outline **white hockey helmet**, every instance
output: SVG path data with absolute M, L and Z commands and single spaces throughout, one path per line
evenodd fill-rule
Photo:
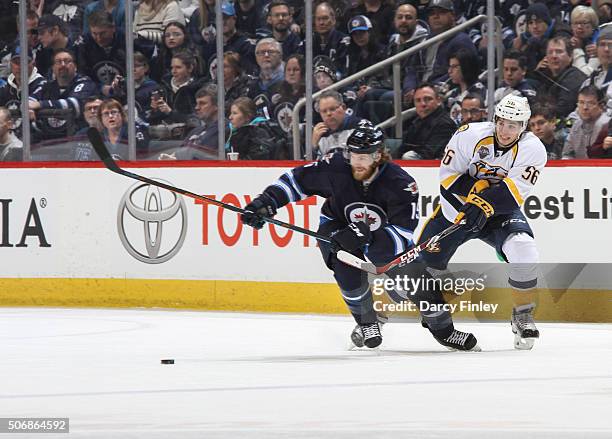
M 522 126 L 522 131 L 524 131 L 527 127 L 531 114 L 530 106 L 526 97 L 518 96 L 513 94 L 509 94 L 502 98 L 495 108 L 495 119 L 500 118 L 513 121 L 521 122 Z

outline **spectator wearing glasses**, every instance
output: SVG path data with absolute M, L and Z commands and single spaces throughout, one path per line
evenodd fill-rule
M 370 122 L 352 115 L 347 114 L 347 109 L 342 96 L 338 91 L 324 91 L 318 97 L 315 103 L 315 107 L 322 118 L 322 122 L 317 123 L 313 128 L 311 140 L 313 149 L 316 155 L 320 157 L 339 151 L 345 151 L 347 147 L 346 142 L 349 136 L 363 121 Z
M 573 124 L 562 152 L 562 159 L 584 159 L 589 158 L 588 152 L 596 140 L 602 128 L 607 127 L 610 118 L 604 111 L 603 93 L 595 87 L 591 86 L 583 87 L 579 92 L 577 103 L 578 104 L 577 111 L 579 118 Z
M 350 43 L 350 37 L 341 32 L 336 29 L 336 13 L 333 7 L 327 2 L 320 2 L 314 9 L 313 59 L 320 57 L 327 57 L 331 59 L 337 72 L 342 76 L 348 47 Z M 305 56 L 305 43 L 303 42 L 299 52 Z
M 69 110 L 74 126 L 69 126 L 64 118 L 46 118 L 36 121 L 37 126 L 41 129 L 44 138 L 54 138 L 65 137 L 69 131 L 84 125 L 83 112 L 83 103 L 86 98 L 97 93 L 98 87 L 90 78 L 78 72 L 74 53 L 67 49 L 59 49 L 54 52 L 52 72 L 55 79 L 46 83 L 43 87 L 40 100 L 30 100 L 29 105 L 30 110 L 34 111 L 38 120 L 38 111 L 47 109 L 62 110 Z
M 87 126 L 82 128 L 76 135 L 86 135 L 88 128 L 95 128 L 100 131 L 103 129 L 99 117 L 99 109 L 103 101 L 98 95 L 92 95 L 84 100 L 83 109 L 83 113 L 85 121 Z
M 259 75 L 249 85 L 249 97 L 254 101 L 257 108 L 257 114 L 268 119 L 272 118 L 272 112 L 273 102 L 277 102 L 280 95 L 280 87 L 284 78 L 284 67 L 281 44 L 273 38 L 264 38 L 257 43 L 255 51 L 256 59 L 259 70 Z
M 204 77 L 206 70 L 205 62 L 199 54 L 199 50 L 190 40 L 189 34 L 186 27 L 182 23 L 174 21 L 167 24 L 164 29 L 163 37 L 163 41 L 156 55 L 152 58 L 151 65 L 155 68 L 150 72 L 151 76 L 154 80 L 159 81 L 164 77 L 162 76 L 171 69 L 171 61 L 174 54 L 180 51 L 188 50 L 195 55 L 197 65 L 193 75 L 197 77 Z
M 290 28 L 292 21 L 289 5 L 283 0 L 274 0 L 269 4 L 268 11 L 267 22 L 272 31 L 270 36 L 280 43 L 281 43 L 284 56 L 283 57 L 285 61 L 290 55 L 297 53 L 302 42 L 298 34 L 292 32 Z
M 587 6 L 579 5 L 571 11 L 571 18 L 572 36 L 570 40 L 572 48 L 572 65 L 580 70 L 588 76 L 596 69 L 598 64 L 597 57 L 597 48 L 596 44 L 599 32 L 597 28 L 599 21 L 597 14 L 593 8 Z
M 462 99 L 461 104 L 461 108 L 460 112 L 461 116 L 461 120 L 460 121 L 462 125 L 470 123 L 483 122 L 487 120 L 487 111 L 480 95 L 476 95 L 468 94 Z
M 98 113 L 99 123 L 102 129 L 102 136 L 109 150 L 116 160 L 128 160 L 129 143 L 128 139 L 127 116 L 120 102 L 114 99 L 110 98 L 103 101 L 99 106 Z M 136 124 L 136 152 L 137 158 L 144 158 L 148 150 L 148 136 L 146 130 L 141 126 Z

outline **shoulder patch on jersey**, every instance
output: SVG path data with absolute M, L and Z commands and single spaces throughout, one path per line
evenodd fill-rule
M 461 132 L 467 130 L 469 128 L 469 124 L 463 124 L 465 125 L 461 125 L 457 130 L 457 132 Z
M 418 194 L 418 187 L 416 182 L 412 182 L 407 185 L 407 187 L 403 190 L 411 193 L 414 195 Z

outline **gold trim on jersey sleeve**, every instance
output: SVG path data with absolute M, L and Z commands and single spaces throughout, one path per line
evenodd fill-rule
M 441 181 L 441 185 L 444 189 L 448 190 L 451 185 L 463 174 L 459 173 L 455 174 L 453 174 Z
M 515 200 L 520 207 L 522 205 L 524 201 L 516 185 L 512 179 L 508 177 L 507 177 L 502 180 L 505 183 L 515 199 Z

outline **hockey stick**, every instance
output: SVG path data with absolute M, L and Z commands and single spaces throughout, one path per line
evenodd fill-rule
M 108 150 L 98 130 L 94 128 L 88 128 L 87 135 L 90 142 L 107 169 L 118 174 L 189 197 L 198 200 L 205 201 L 240 214 L 249 212 L 241 208 L 201 195 L 127 171 L 118 166 Z M 422 250 L 455 231 L 461 225 L 455 224 L 421 244 L 401 255 L 382 267 L 378 267 L 370 262 L 365 261 L 354 255 L 343 250 L 337 252 L 337 259 L 348 265 L 373 274 L 380 274 L 396 266 L 408 264 L 416 259 Z M 331 243 L 331 239 L 325 235 L 269 217 L 262 217 L 264 221 L 307 235 L 327 243 Z
M 372 274 L 382 274 L 395 267 L 400 267 L 408 264 L 417 259 L 420 253 L 437 242 L 453 233 L 465 224 L 465 219 L 459 223 L 451 225 L 446 229 L 422 243 L 414 247 L 402 254 L 383 266 L 377 266 L 370 262 L 366 262 L 350 253 L 341 250 L 336 254 L 339 260 L 348 265 L 355 267 Z
M 166 189 L 172 192 L 180 194 L 197 200 L 204 201 L 240 214 L 250 212 L 230 204 L 225 203 L 203 195 L 199 195 L 189 191 L 127 171 L 119 167 L 108 150 L 98 130 L 94 128 L 88 128 L 87 135 L 93 147 L 104 164 L 109 170 L 116 173 L 148 184 Z M 331 239 L 325 235 L 269 217 L 260 217 L 265 221 L 315 238 L 322 241 L 330 243 Z M 364 260 L 360 262 L 366 263 Z

